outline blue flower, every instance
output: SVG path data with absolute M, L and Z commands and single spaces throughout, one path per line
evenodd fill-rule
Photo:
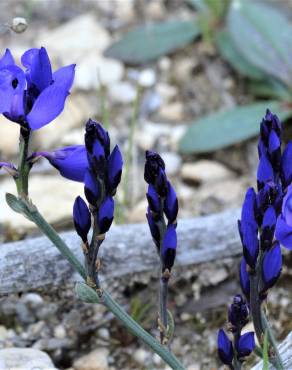
M 17 123 L 24 127 L 36 130 L 51 122 L 63 111 L 65 101 L 68 95 L 73 82 L 75 71 L 75 65 L 71 65 L 61 68 L 53 73 L 51 67 L 50 61 L 45 48 L 35 49 L 30 49 L 24 53 L 21 59 L 22 64 L 25 68 L 25 71 L 15 65 L 12 57 L 9 51 L 5 53 L 4 57 L 0 61 L 0 113 L 3 113 L 8 119 Z
M 151 234 L 152 236 L 152 238 L 156 246 L 158 251 L 160 250 L 160 231 L 158 226 L 154 220 L 149 206 L 147 210 L 146 216 Z
M 265 253 L 263 261 L 262 271 L 262 275 L 264 286 L 263 290 L 261 291 L 265 292 L 275 284 L 280 276 L 282 267 L 282 259 L 281 248 L 278 242 L 276 242 L 272 248 Z
M 241 288 L 246 298 L 249 300 L 250 292 L 250 280 L 249 275 L 247 271 L 247 265 L 245 260 L 243 256 L 240 267 L 240 282 Z
M 282 180 L 284 184 L 285 188 L 286 187 L 290 185 L 292 181 L 292 164 L 291 166 L 292 160 L 292 141 L 290 141 L 286 146 L 282 156 L 281 166 L 282 176 Z
M 271 163 L 267 155 L 263 154 L 260 159 L 257 172 L 257 178 L 258 188 L 259 190 L 264 187 L 265 184 L 270 181 L 274 181 L 274 171 Z
M 278 217 L 276 225 L 275 235 L 277 240 L 285 247 L 291 250 L 292 250 L 292 185 L 290 185 L 287 190 L 287 192 L 283 200 L 282 207 L 282 211 L 280 216 Z
M 166 232 L 165 232 L 162 244 L 162 249 L 161 253 L 163 266 L 163 271 L 167 269 L 170 271 L 173 266 L 176 254 L 177 243 L 177 239 L 176 226 L 170 223 L 167 227 Z
M 151 184 L 148 185 L 148 190 L 146 195 L 148 202 L 149 206 L 149 210 L 151 211 L 154 218 L 155 219 L 157 220 L 157 216 L 159 219 L 162 210 L 161 207 L 162 206 L 161 203 L 160 199 L 153 185 Z
M 239 337 L 239 339 L 236 343 L 235 348 L 236 346 L 237 356 L 240 360 L 241 359 L 250 355 L 254 349 L 255 347 L 254 332 L 247 332 Z
M 262 249 L 266 249 L 270 248 L 273 240 L 277 217 L 275 209 L 271 204 L 266 210 L 264 214 L 262 223 L 261 242 L 261 247 Z
M 79 196 L 75 199 L 75 200 L 73 208 L 73 217 L 75 228 L 77 233 L 81 238 L 84 243 L 87 243 L 87 236 L 89 231 L 91 227 L 91 218 L 89 210 L 84 200 Z
M 53 166 L 59 171 L 62 176 L 66 178 L 74 181 L 83 182 L 85 174 L 88 168 L 88 163 L 86 150 L 84 145 L 74 145 L 54 150 L 55 151 L 50 152 L 38 152 L 34 153 L 30 159 L 33 160 L 38 157 L 43 157 L 47 159 L 50 163 Z
M 218 355 L 223 364 L 230 365 L 232 365 L 233 357 L 233 346 L 231 341 L 228 337 L 223 329 L 220 329 L 218 333 L 217 341 Z
M 100 201 L 101 193 L 101 183 L 97 181 L 95 174 L 91 169 L 87 169 L 85 173 L 84 180 L 84 191 L 86 198 L 90 204 L 94 206 Z
M 165 172 L 165 164 L 163 160 L 158 153 L 151 151 L 146 151 L 146 159 L 144 173 L 144 179 L 148 184 L 152 184 L 155 188 L 159 196 L 166 196 L 168 188 L 167 182 L 167 178 Z
M 169 181 L 168 182 L 168 189 L 166 197 L 164 203 L 164 211 L 169 223 L 175 223 L 176 221 L 177 216 L 178 212 L 178 201 L 176 193 L 173 187 Z
M 248 323 L 249 311 L 246 303 L 242 296 L 239 294 L 233 298 L 233 302 L 230 306 L 228 312 L 228 321 L 232 324 L 233 330 L 234 331 L 239 331 Z
M 105 199 L 100 206 L 98 212 L 98 224 L 100 233 L 102 234 L 106 233 L 109 229 L 112 223 L 114 216 L 114 202 L 113 197 L 109 196 L 105 198 Z
M 111 153 L 108 158 L 108 187 L 109 193 L 114 194 L 118 185 L 119 185 L 121 178 L 122 173 L 123 161 L 121 153 L 119 147 L 116 145 Z

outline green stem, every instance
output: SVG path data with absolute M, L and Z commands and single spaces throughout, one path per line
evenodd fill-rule
M 264 329 L 268 336 L 269 342 L 271 345 L 273 349 L 274 354 L 273 358 L 268 357 L 270 358 L 269 359 L 277 370 L 284 370 L 284 366 L 279 352 L 278 349 L 277 343 L 272 331 L 270 324 L 263 310 L 261 310 L 262 325 Z
M 183 370 L 185 369 L 176 357 L 147 332 L 126 313 L 123 309 L 111 296 L 107 291 L 103 290 L 101 296 L 97 302 L 102 303 L 116 316 L 131 333 L 140 339 L 146 344 L 166 362 L 172 369 L 179 370 Z M 59 236 L 56 232 L 46 221 L 38 211 L 36 207 L 25 200 L 26 199 L 15 198 L 14 202 L 18 204 L 18 210 L 26 216 L 37 225 L 40 229 L 52 242 L 73 267 L 82 277 L 86 282 L 87 275 L 84 267 L 61 238 Z
M 255 331 L 259 343 L 262 347 L 262 336 L 263 332 L 261 316 L 261 303 L 259 297 L 258 289 L 258 285 L 259 281 L 258 276 L 256 273 L 254 273 L 250 275 L 250 305 L 251 313 Z
M 160 280 L 159 298 L 160 312 L 160 317 L 161 323 L 163 327 L 161 328 L 160 329 L 160 335 L 161 343 L 164 344 L 164 339 L 166 335 L 167 331 L 168 321 L 167 309 L 168 293 L 168 280 L 170 280 L 162 276 Z

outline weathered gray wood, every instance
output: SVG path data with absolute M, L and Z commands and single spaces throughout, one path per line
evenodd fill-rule
M 286 370 L 291 370 L 292 368 L 292 332 L 290 332 L 283 342 L 278 346 L 279 351 L 283 362 L 284 368 Z M 263 368 L 263 363 L 261 360 L 257 365 L 252 368 L 252 370 L 262 370 Z M 270 364 L 269 369 L 270 370 L 274 370 L 275 368 L 271 365 Z
M 58 251 L 45 236 L 18 242 L 4 244 L 0 246 L 0 294 L 23 291 L 37 288 L 52 284 L 60 286 L 65 282 L 79 279 L 67 261 L 61 257 Z M 231 256 L 240 255 L 241 249 L 237 229 L 238 209 L 209 216 L 183 220 L 179 220 L 178 227 L 178 252 L 176 265 L 184 266 L 221 259 Z M 146 224 L 136 224 L 134 225 L 113 226 L 107 235 L 100 252 L 102 263 L 101 275 L 107 278 L 116 278 L 132 273 L 155 270 L 158 265 L 158 259 Z M 80 240 L 74 232 L 64 232 L 61 236 L 76 255 L 81 259 L 82 255 Z

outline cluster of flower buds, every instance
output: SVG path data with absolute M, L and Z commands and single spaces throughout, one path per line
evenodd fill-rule
M 255 274 L 257 265 L 260 263 L 261 276 L 259 280 L 258 294 L 262 300 L 267 296 L 267 292 L 276 282 L 280 276 L 282 265 L 282 259 L 280 243 L 289 248 L 292 248 L 292 239 L 290 235 L 292 230 L 292 217 L 289 219 L 289 199 L 291 192 L 289 185 L 292 178 L 291 162 L 292 158 L 292 142 L 288 143 L 282 155 L 281 150 L 281 124 L 277 116 L 267 110 L 266 114 L 262 121 L 258 145 L 259 161 L 257 176 L 257 192 L 252 188 L 248 189 L 242 208 L 241 220 L 239 222 L 239 231 L 243 248 L 243 257 L 240 270 L 240 280 L 242 289 L 248 300 L 250 296 L 250 274 Z
M 177 243 L 176 224 L 177 226 L 176 220 L 178 212 L 178 202 L 175 190 L 167 178 L 165 171 L 165 164 L 160 155 L 152 151 L 146 151 L 146 161 L 145 165 L 144 178 L 148 185 L 147 197 L 148 203 L 148 207 L 146 215 L 152 237 L 160 257 L 163 274 L 168 275 L 170 272 L 175 260 Z M 165 221 L 164 214 L 167 219 L 167 225 Z
M 249 322 L 249 311 L 246 302 L 241 295 L 237 295 L 233 298 L 233 302 L 230 306 L 228 312 L 228 329 L 233 335 L 233 341 L 229 339 L 229 337 L 223 329 L 219 329 L 217 342 L 218 348 L 218 355 L 221 361 L 231 369 L 236 368 L 236 363 L 242 363 L 251 353 L 254 349 L 255 345 L 254 334 L 253 332 L 248 332 L 244 334 L 241 334 L 242 329 Z

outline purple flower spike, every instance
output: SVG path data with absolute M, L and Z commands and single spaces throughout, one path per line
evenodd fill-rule
M 178 201 L 175 190 L 174 189 L 169 181 L 168 182 L 168 190 L 166 198 L 164 202 L 164 211 L 169 223 L 174 223 L 176 220 L 178 212 Z
M 160 200 L 156 191 L 153 185 L 149 184 L 148 189 L 146 196 L 148 201 L 150 211 L 157 215 L 159 215 L 161 211 L 161 207 Z M 154 218 L 155 220 L 155 215 Z
M 250 292 L 250 282 L 249 275 L 247 271 L 247 265 L 245 260 L 243 256 L 240 267 L 240 282 L 241 288 L 246 298 L 249 300 Z
M 251 354 L 255 347 L 254 332 L 249 332 L 240 336 L 240 337 L 237 343 L 236 342 L 236 347 L 238 358 L 243 358 L 248 356 Z
M 267 156 L 268 155 L 262 155 L 260 159 L 258 168 L 257 172 L 257 176 L 258 188 L 259 190 L 263 188 L 266 183 L 270 181 L 274 181 L 274 173 L 272 165 Z
M 101 193 L 101 191 L 100 186 L 95 177 L 95 175 L 91 170 L 87 169 L 85 173 L 84 180 L 84 192 L 86 197 L 88 201 L 91 205 L 96 206 L 96 205 L 99 200 Z
M 273 240 L 276 223 L 277 219 L 276 212 L 273 206 L 269 206 L 266 210 L 263 217 L 262 227 L 261 240 L 261 247 L 262 249 L 266 249 L 270 248 L 271 245 Z
M 99 230 L 101 234 L 102 234 L 106 233 L 109 229 L 112 223 L 114 216 L 114 201 L 112 197 L 108 196 L 101 205 L 99 209 L 98 218 Z
M 167 178 L 165 172 L 165 164 L 163 160 L 158 153 L 151 151 L 146 151 L 146 159 L 144 173 L 144 179 L 148 184 L 152 184 L 155 188 L 159 196 L 165 197 L 167 193 Z
M 91 227 L 91 216 L 88 208 L 84 200 L 79 196 L 75 199 L 75 200 L 73 208 L 73 217 L 75 228 L 77 233 L 81 238 L 84 243 L 88 242 L 87 241 L 87 236 L 89 231 Z
M 86 150 L 84 145 L 74 145 L 58 149 L 52 152 L 37 152 L 32 155 L 32 159 L 36 157 L 41 156 L 47 159 L 50 163 L 53 166 L 59 171 L 62 176 L 66 178 L 74 181 L 83 182 L 84 178 L 88 165 Z
M 242 296 L 239 294 L 233 298 L 233 302 L 230 306 L 228 312 L 228 321 L 232 324 L 234 332 L 235 331 L 240 331 L 248 322 L 249 311 L 246 303 Z
M 116 145 L 110 155 L 108 159 L 108 181 L 109 191 L 113 194 L 116 190 L 116 189 L 120 182 L 122 173 L 123 161 L 121 153 L 119 147 Z
M 263 263 L 262 274 L 264 285 L 264 290 L 263 288 L 264 293 L 266 291 L 274 285 L 277 281 L 281 273 L 282 265 L 282 257 L 280 245 L 277 241 L 274 246 L 269 251 L 268 250 L 264 256 Z
M 233 348 L 231 340 L 230 340 L 226 334 L 223 329 L 220 329 L 218 333 L 217 342 L 218 351 L 218 355 L 223 364 L 228 365 L 232 365 L 233 357 Z
M 257 227 L 257 223 L 255 218 L 256 208 L 256 194 L 254 189 L 253 188 L 249 188 L 246 193 L 244 201 L 242 207 L 241 218 L 241 222 L 247 224 L 245 223 L 249 223 L 254 226 L 255 230 Z
M 159 252 L 160 246 L 160 232 L 159 228 L 155 222 L 150 211 L 149 206 L 147 210 L 146 216 L 151 234 L 152 236 L 152 238 Z
M 285 247 L 291 250 L 292 250 L 292 185 L 290 185 L 287 190 L 287 192 L 283 200 L 282 208 L 282 212 L 280 216 L 278 217 L 276 226 L 275 235 L 277 240 Z
M 243 254 L 248 265 L 253 269 L 255 268 L 256 263 L 259 251 L 259 243 L 257 233 L 257 229 L 255 229 L 253 225 L 249 223 L 245 223 L 239 222 L 239 231 L 241 236 L 243 249 Z
M 176 254 L 177 243 L 177 239 L 176 226 L 170 223 L 167 227 L 162 244 L 162 253 L 163 271 L 167 268 L 170 272 L 173 266 Z
M 290 141 L 286 146 L 282 156 L 281 171 L 282 169 L 282 176 L 285 187 L 286 187 L 291 184 L 292 180 L 292 165 L 291 167 L 292 159 L 292 141 Z

